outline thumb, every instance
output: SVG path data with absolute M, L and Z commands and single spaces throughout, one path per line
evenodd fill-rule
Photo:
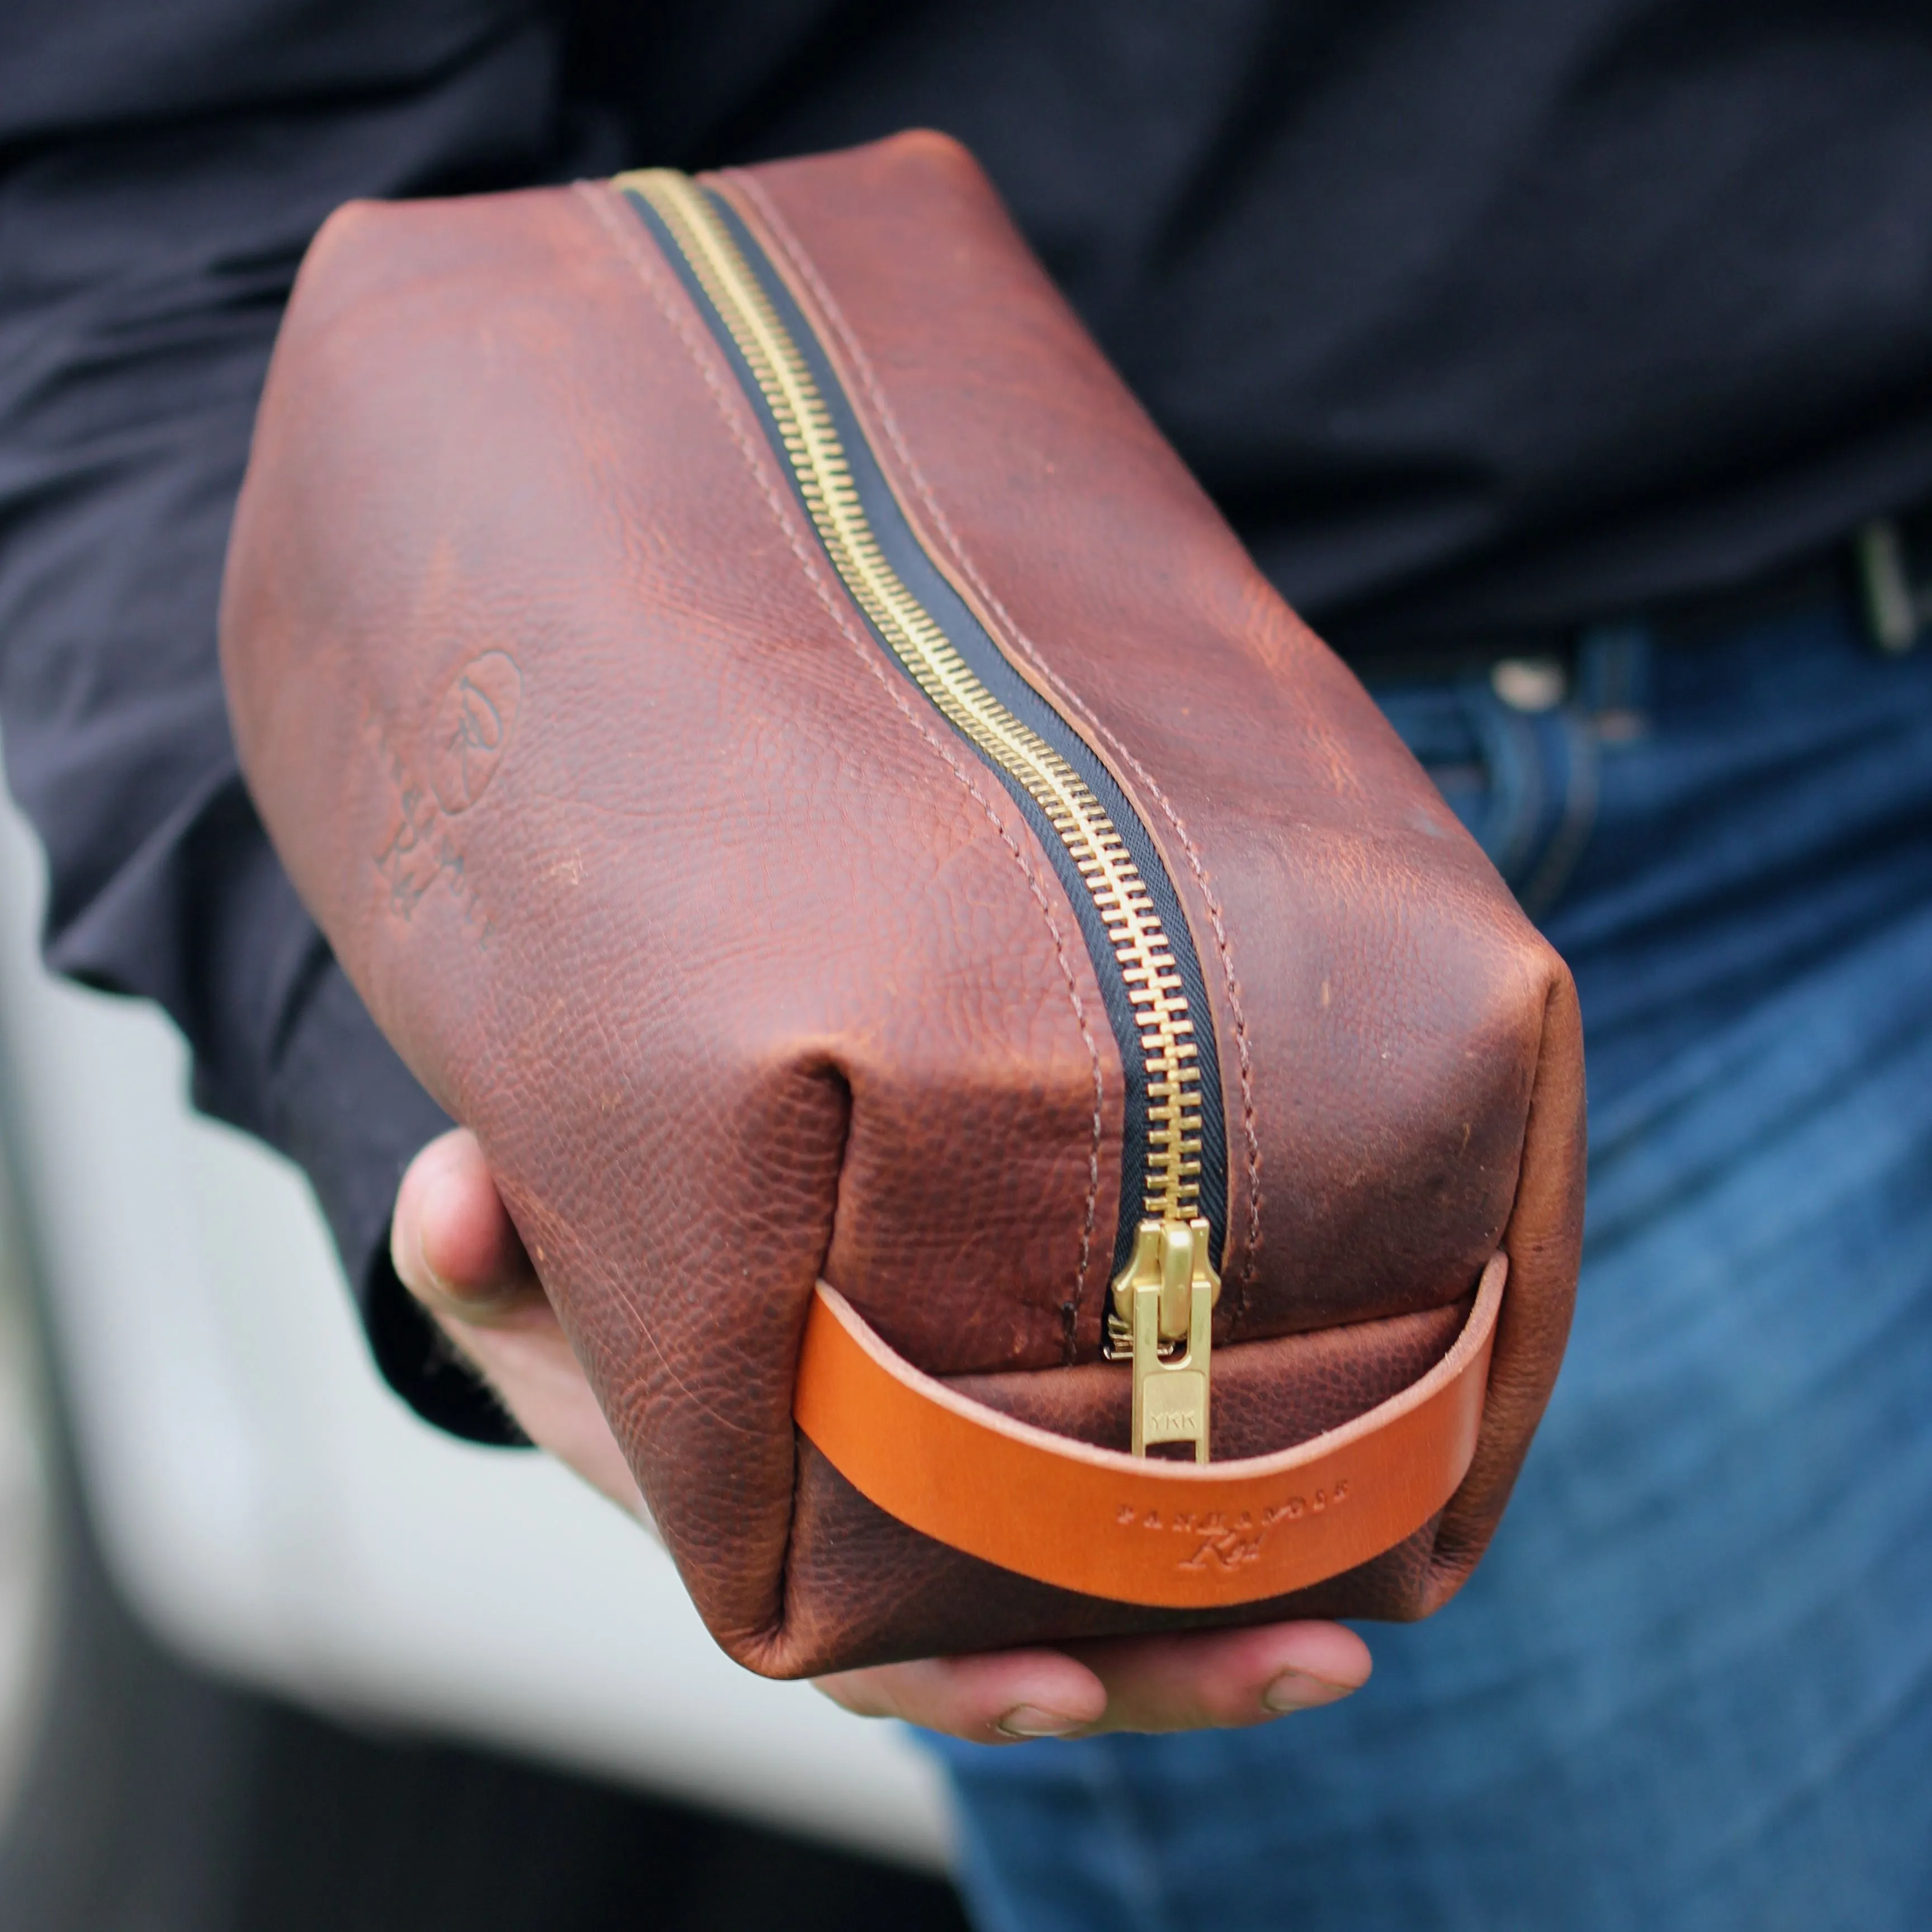
M 482 1326 L 526 1315 L 544 1296 L 538 1277 L 495 1186 L 477 1138 L 466 1130 L 458 1128 L 428 1143 L 412 1160 L 400 1185 L 391 1230 L 392 1262 L 404 1286 L 432 1312 Z

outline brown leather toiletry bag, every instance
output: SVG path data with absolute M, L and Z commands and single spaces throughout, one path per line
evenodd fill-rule
M 702 1614 L 734 1657 L 772 1675 L 1046 1640 L 1315 1613 L 1415 1618 L 1448 1599 L 1490 1538 L 1558 1367 L 1578 1263 L 1583 1147 L 1580 1035 L 1570 981 L 1352 676 L 1286 608 L 1059 298 L 963 150 L 922 134 L 856 151 L 692 178 L 658 172 L 558 190 L 340 212 L 311 250 L 276 350 L 232 542 L 223 624 L 226 675 L 248 781 L 292 875 L 380 1024 L 441 1104 L 474 1131 Z

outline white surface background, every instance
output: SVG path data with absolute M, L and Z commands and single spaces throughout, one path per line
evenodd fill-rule
M 493 1744 L 929 1867 L 944 1864 L 948 1836 L 942 1781 L 900 1730 L 848 1717 L 804 1685 L 766 1684 L 732 1665 L 706 1636 L 667 1558 L 614 1510 L 547 1460 L 459 1444 L 422 1426 L 381 1387 L 364 1352 L 322 1220 L 298 1174 L 256 1144 L 189 1113 L 184 1048 L 157 1013 L 52 982 L 33 948 L 41 889 L 39 857 L 20 819 L 0 811 L 0 1036 L 10 1076 L 5 1102 L 21 1210 L 32 1222 L 87 1485 L 112 1575 L 136 1612 L 178 1651 L 218 1671 L 321 1708 Z M 0 1706 L 27 1672 L 37 1519 L 26 1437 L 0 1414 Z
M 38 1690 L 44 1661 L 51 1568 L 47 1541 L 45 1470 L 41 1454 L 40 1404 L 26 1316 L 26 1302 L 10 1202 L 0 1174 L 0 1820 L 4 1820 L 17 1787 L 33 1722 L 38 1714 Z

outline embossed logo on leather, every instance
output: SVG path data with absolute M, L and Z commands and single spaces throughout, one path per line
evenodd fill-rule
M 428 760 L 431 786 L 444 812 L 454 817 L 470 808 L 486 790 L 503 758 L 514 729 L 521 693 L 521 674 L 514 658 L 505 650 L 492 649 L 466 663 L 445 692 L 432 723 Z
M 1349 1482 L 1346 1478 L 1306 1494 L 1293 1494 L 1256 1510 L 1238 1512 L 1170 1510 L 1164 1518 L 1158 1510 L 1144 1510 L 1130 1503 L 1117 1507 L 1116 1521 L 1120 1527 L 1175 1534 L 1187 1539 L 1174 1549 L 1178 1568 L 1196 1572 L 1210 1568 L 1232 1572 L 1259 1558 L 1266 1534 L 1279 1523 L 1324 1513 L 1343 1504 L 1349 1494 Z
M 412 920 L 418 903 L 440 880 L 457 902 L 478 945 L 488 946 L 494 928 L 473 880 L 469 878 L 465 855 L 452 834 L 448 814 L 440 808 L 431 788 L 413 772 L 397 749 L 382 716 L 371 710 L 364 716 L 363 728 L 388 773 L 392 808 L 382 839 L 373 855 L 376 869 L 387 890 L 389 911 L 406 925 Z

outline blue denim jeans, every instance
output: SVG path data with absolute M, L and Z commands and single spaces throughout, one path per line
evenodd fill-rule
M 1562 706 L 1512 710 L 1483 676 L 1379 692 L 1385 708 L 1575 970 L 1588 1033 L 1592 1150 L 1586 1256 L 1574 1336 L 1554 1400 L 1489 1557 L 1458 1600 L 1424 1625 L 1369 1628 L 1376 1676 L 1352 1700 L 1250 1731 L 987 1749 L 941 1743 L 961 1802 L 968 1903 L 986 1932 L 1503 1932 L 1504 1928 L 1918 1931 L 1932 1926 L 1932 652 L 1882 658 L 1845 611 L 1823 608 L 1665 649 L 1638 626 L 1586 638 Z

